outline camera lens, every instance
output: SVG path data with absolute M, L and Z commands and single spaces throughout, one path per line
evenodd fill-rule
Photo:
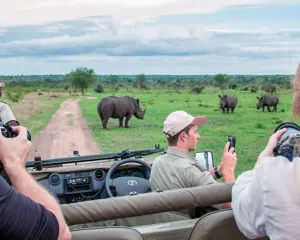
M 277 126 L 274 132 L 274 133 L 281 129 L 286 128 L 286 132 L 281 136 L 278 142 L 279 142 L 287 137 L 288 135 L 293 134 L 300 134 L 300 127 L 296 124 L 292 122 L 284 122 L 286 123 L 281 123 L 281 124 Z

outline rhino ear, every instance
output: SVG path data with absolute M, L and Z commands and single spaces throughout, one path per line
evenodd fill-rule
M 224 95 L 225 99 L 227 96 L 228 95 Z
M 138 104 L 140 103 L 140 100 L 138 99 L 136 99 Z

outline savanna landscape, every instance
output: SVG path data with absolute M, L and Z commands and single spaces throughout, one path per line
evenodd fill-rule
M 274 76 L 278 84 L 265 83 L 266 79 L 272 82 L 272 76 L 252 76 L 252 83 L 263 81 L 259 84 L 255 84 L 239 82 L 237 77 L 221 75 L 221 80 L 218 80 L 218 75 L 207 78 L 205 83 L 202 76 L 186 77 L 178 81 L 178 76 L 168 76 L 164 81 L 144 75 L 137 75 L 128 80 L 121 76 L 97 76 L 93 74 L 84 78 L 85 85 L 78 84 L 69 75 L 59 81 L 42 81 L 39 87 L 22 86 L 19 79 L 12 81 L 7 81 L 2 100 L 10 104 L 18 120 L 32 132 L 34 145 L 31 157 L 38 155 L 45 159 L 49 158 L 71 156 L 74 149 L 85 155 L 99 153 L 118 152 L 126 149 L 137 150 L 148 148 L 153 148 L 156 143 L 166 149 L 167 145 L 162 129 L 163 121 L 170 112 L 177 110 L 184 110 L 193 115 L 206 115 L 207 123 L 199 128 L 201 138 L 196 151 L 212 151 L 214 156 L 215 164 L 219 163 L 228 135 L 233 135 L 237 137 L 236 150 L 238 155 L 237 174 L 252 168 L 257 158 L 277 125 L 282 122 L 292 121 L 297 122 L 291 113 L 292 103 L 292 91 L 287 83 L 291 80 L 293 76 L 286 76 L 279 80 Z M 118 119 L 109 119 L 107 130 L 103 129 L 97 110 L 97 105 L 103 97 L 112 96 L 131 96 L 140 100 L 141 109 L 147 108 L 143 121 L 133 117 L 129 122 L 130 128 L 120 128 Z M 278 95 L 280 101 L 277 107 L 277 112 L 262 111 L 256 108 L 258 97 L 266 94 Z M 236 96 L 239 100 L 233 113 L 223 114 L 219 106 L 220 102 L 218 95 L 224 94 Z M 82 128 L 84 133 L 75 133 Z M 26 79 L 28 85 L 32 84 L 30 80 Z M 66 103 L 72 101 L 73 107 Z

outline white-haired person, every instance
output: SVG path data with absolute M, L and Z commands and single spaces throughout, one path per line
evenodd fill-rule
M 254 168 L 241 174 L 237 179 L 232 189 L 232 207 L 237 225 L 242 233 L 250 239 L 255 239 L 263 236 L 267 236 L 272 240 L 279 240 L 300 239 L 300 179 L 300 127 L 292 123 L 285 123 L 270 137 L 267 145 L 258 158 Z

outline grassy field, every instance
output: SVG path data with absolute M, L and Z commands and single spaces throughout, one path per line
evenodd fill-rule
M 175 93 L 168 92 L 167 90 L 141 92 L 137 90 L 118 92 L 116 96 L 129 95 L 140 99 L 142 107 L 147 107 L 147 109 L 144 120 L 139 120 L 133 117 L 129 123 L 130 129 L 118 128 L 118 119 L 110 119 L 108 123 L 109 130 L 103 130 L 96 108 L 100 99 L 113 94 L 109 93 L 98 94 L 94 93 L 88 93 L 89 98 L 85 98 L 80 101 L 81 108 L 96 141 L 98 141 L 102 152 L 108 152 L 121 151 L 128 148 L 129 149 L 139 150 L 145 148 L 153 148 L 156 143 L 166 149 L 167 145 L 166 141 L 162 132 L 162 125 L 164 120 L 169 113 L 176 110 L 184 110 L 194 115 L 204 115 L 209 119 L 207 123 L 199 128 L 201 138 L 196 151 L 212 150 L 214 155 L 216 165 L 221 159 L 225 143 L 228 135 L 233 135 L 237 137 L 236 148 L 238 159 L 237 172 L 238 174 L 253 167 L 259 153 L 264 147 L 275 128 L 280 122 L 289 121 L 295 121 L 291 114 L 291 107 L 292 91 L 284 91 L 276 93 L 280 99 L 280 103 L 278 106 L 278 112 L 264 112 L 256 109 L 257 97 L 262 93 L 256 93 L 232 91 L 221 92 L 219 89 L 205 89 L 203 93 L 196 95 L 189 92 Z M 222 114 L 218 106 L 219 102 L 218 94 L 224 94 L 232 94 L 238 97 L 238 106 L 235 110 L 235 114 Z

